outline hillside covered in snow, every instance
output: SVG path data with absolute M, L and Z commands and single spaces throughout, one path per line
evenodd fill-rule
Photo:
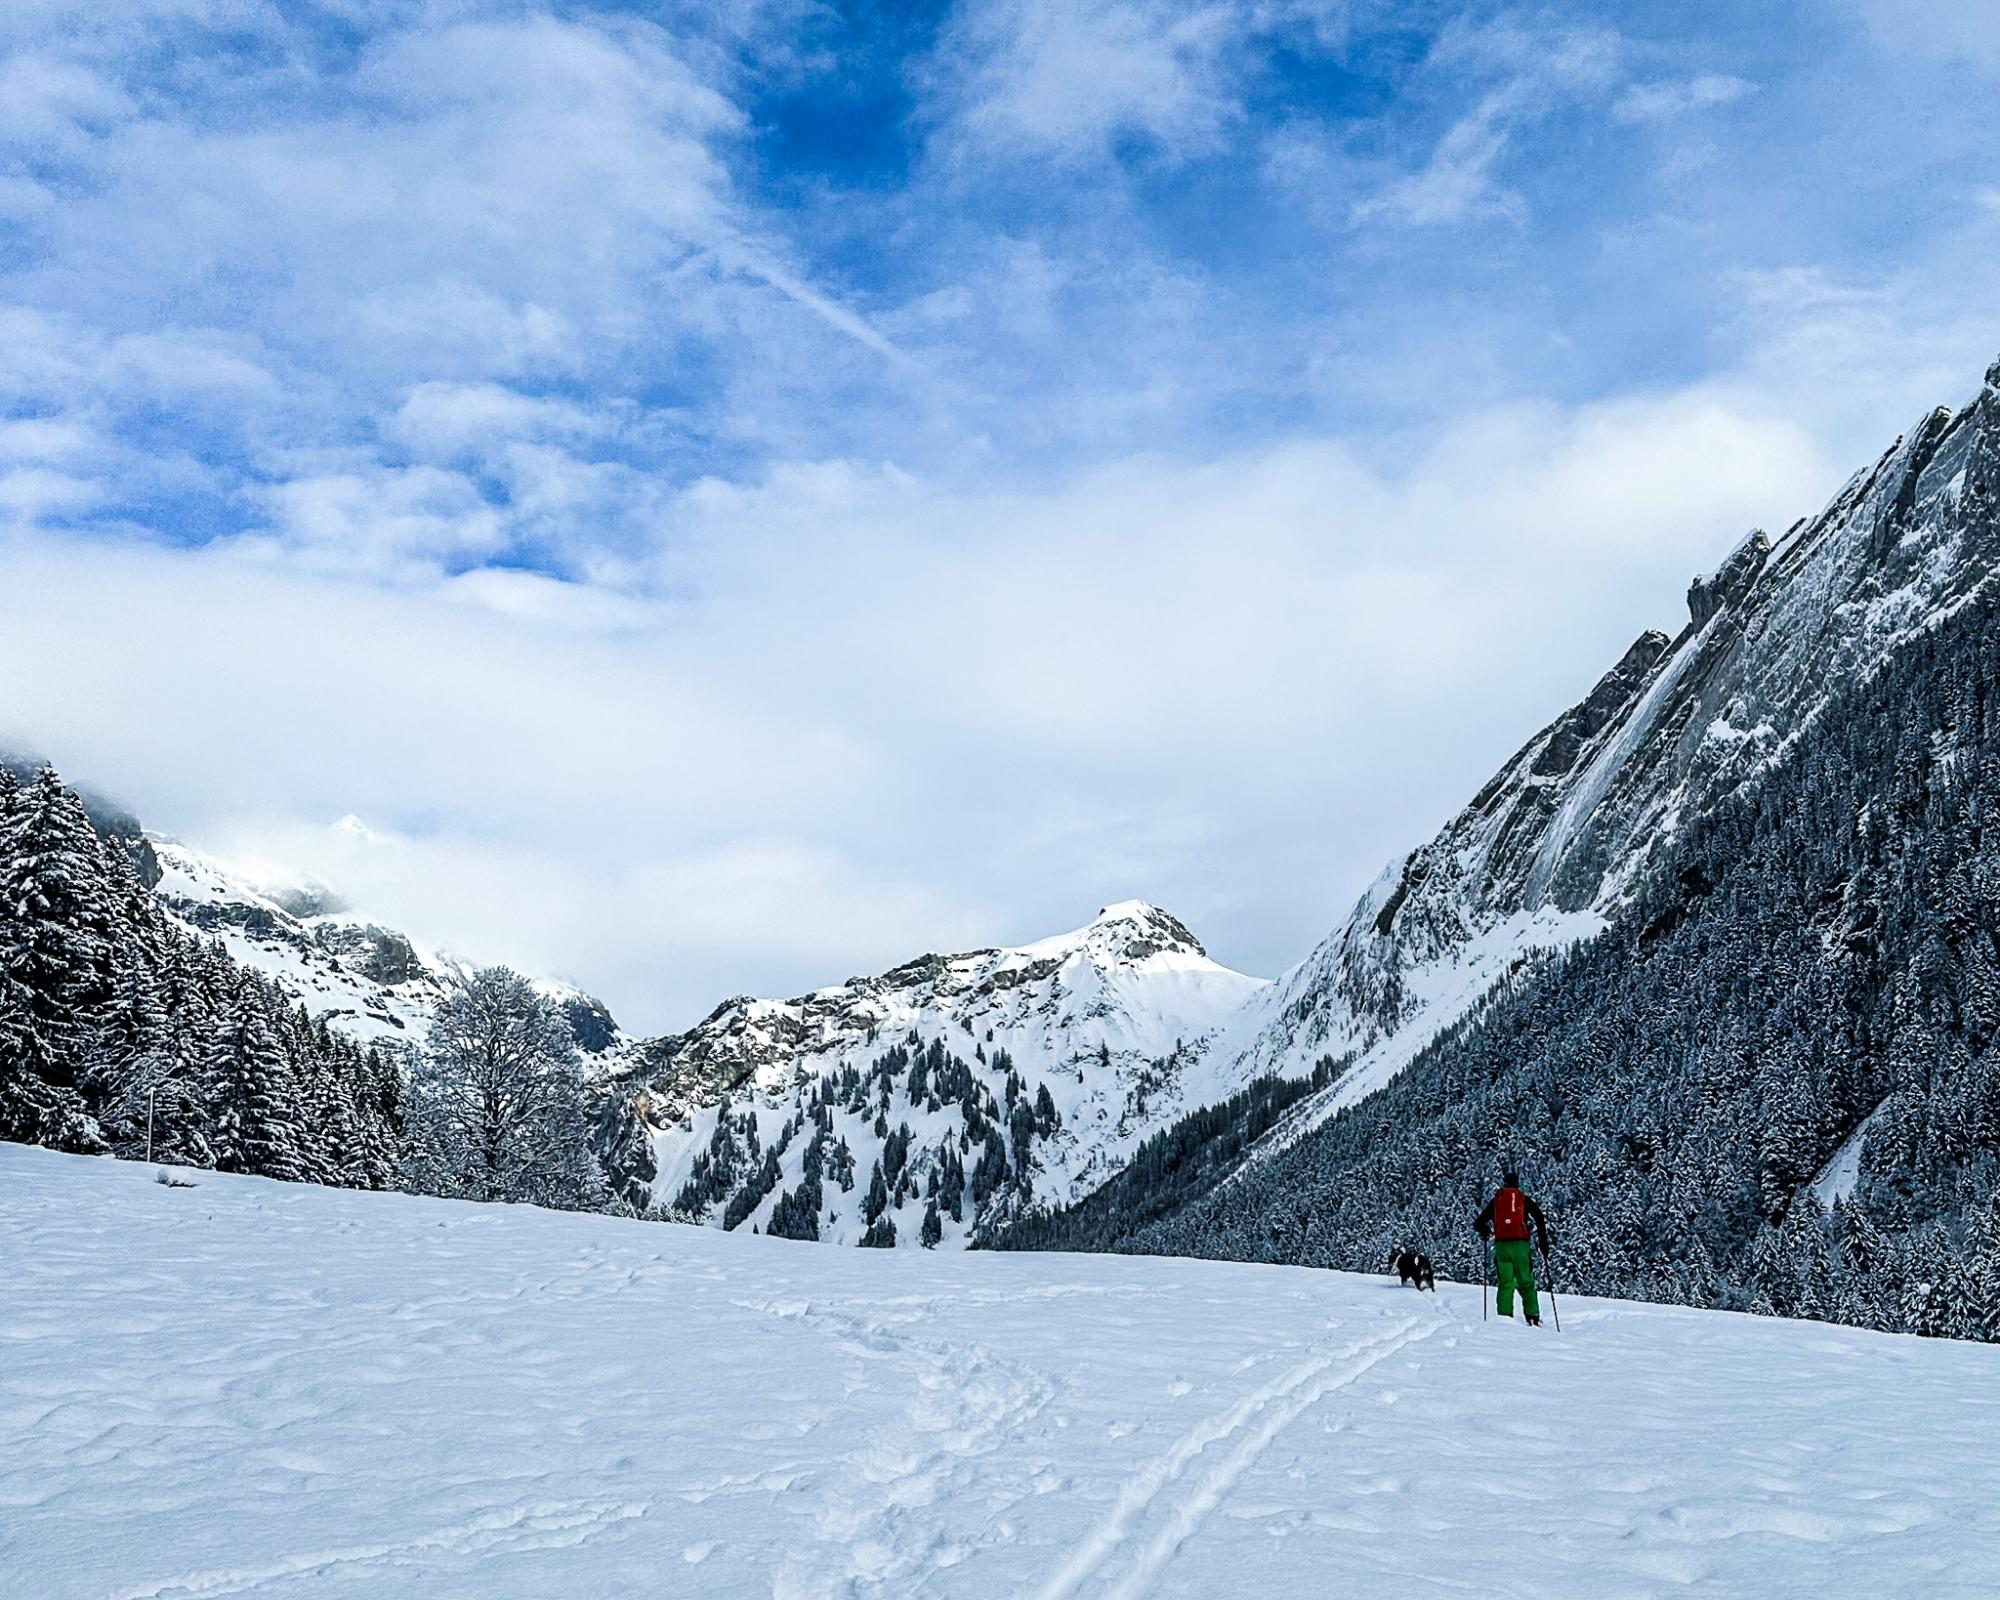
M 1463 815 L 1370 896 L 1335 947 L 1250 1005 L 1274 1007 L 1285 1039 L 1349 1039 L 1357 993 L 1404 1020 L 1370 1043 L 1353 1073 L 1251 1137 L 1233 1116 L 1170 1129 L 1082 1206 L 1016 1228 L 1015 1244 L 1360 1266 L 1411 1240 L 1461 1275 L 1477 1269 L 1468 1218 L 1502 1161 L 1514 1159 L 1555 1220 L 1570 1281 L 1606 1294 L 1813 1317 L 1890 1330 L 2000 1340 L 2000 784 L 2000 367 L 1977 403 L 1932 415 L 1816 517 L 1775 541 L 1753 538 L 1693 594 L 1689 629 L 1599 687 L 1597 710 L 1538 735 Z M 1440 974 L 1473 960 L 1524 911 L 1594 918 L 1601 930 L 1568 950 L 1521 954 L 1469 1005 L 1422 1007 Z
M 1183 924 L 1158 908 L 1136 901 L 1107 906 L 1087 927 L 1018 948 L 921 957 L 878 977 L 854 980 L 787 1001 L 730 1000 L 690 1032 L 642 1046 L 635 1069 L 650 1085 L 639 1106 L 650 1136 L 629 1182 L 648 1185 L 653 1199 L 704 1219 L 807 1238 L 857 1242 L 961 1242 L 1028 1206 L 1066 1203 L 1102 1183 L 1161 1118 L 1205 1103 L 1228 1089 L 1190 1056 L 1187 1046 L 1262 985 L 1215 963 Z
M 2000 1351 L 1800 1323 L 1561 1297 L 1562 1332 L 1481 1320 L 1478 1289 L 1449 1284 L 1427 1297 L 1375 1277 L 1190 1261 L 841 1251 L 696 1229 L 197 1173 L 190 1189 L 162 1187 L 145 1167 L 0 1144 L 0 1234 L 17 1245 L 0 1314 L 0 1414 L 13 1444 L 0 1468 L 7 1590 L 40 1600 L 334 1600 L 698 1594 L 713 1600 L 931 1600 L 970 1595 L 1065 1600 L 1336 1594 L 1394 1600 L 1431 1593 L 1639 1600 L 1679 1591 L 1753 1600 L 1972 1600 L 2000 1590 L 2000 1514 L 1989 1491 L 2000 1404 Z
M 143 835 L 156 869 L 155 893 L 178 922 L 220 941 L 232 959 L 283 987 L 312 1013 L 361 1043 L 422 1044 L 433 1012 L 454 978 L 472 969 L 469 963 L 433 949 L 350 906 L 335 887 L 309 876 L 273 884 L 182 842 L 151 833 Z M 580 1049 L 591 1057 L 614 1058 L 628 1042 L 604 1005 L 568 984 L 537 979 L 537 988 L 564 1008 Z M 340 826 L 360 828 L 350 817 Z
M 1972 404 L 1929 412 L 1814 516 L 1803 517 L 1775 539 L 1754 529 L 1718 568 L 1690 583 L 1687 620 L 1676 636 L 1644 632 L 1584 698 L 1527 741 L 1436 837 L 1388 868 L 1323 944 L 1203 1042 L 1244 1079 L 1269 1070 L 1294 1075 L 1325 1054 L 1357 1053 L 1356 1069 L 1297 1115 L 1286 1137 L 1375 1091 L 1497 984 L 1623 918 L 1656 882 L 1675 841 L 1762 780 L 1815 725 L 1827 704 L 1991 586 L 2000 532 L 2000 365 Z

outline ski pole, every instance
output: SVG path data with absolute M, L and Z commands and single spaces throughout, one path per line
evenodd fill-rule
M 1546 1283 L 1545 1287 L 1548 1295 L 1556 1333 L 1560 1333 L 1560 1316 L 1555 1294 L 1551 1283 Z M 1543 1269 L 1545 1278 L 1549 1277 L 1549 1262 L 1546 1247 L 1543 1252 Z
M 1487 1287 L 1490 1274 L 1490 1262 L 1483 1243 L 1480 1249 L 1482 1272 L 1482 1321 L 1487 1320 Z

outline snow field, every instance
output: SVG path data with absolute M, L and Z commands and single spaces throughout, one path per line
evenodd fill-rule
M 160 1187 L 146 1168 L 0 1144 L 0 1227 L 9 1273 L 0 1311 L 0 1590 L 30 1600 L 357 1597 L 989 1597 L 1586 1596 L 1987 1596 L 2000 1591 L 2000 1350 L 1686 1310 L 1562 1299 L 1564 1333 L 1480 1320 L 1476 1285 L 1422 1297 L 1385 1279 L 1179 1260 L 843 1250 L 695 1229 L 196 1174 L 192 1190 Z

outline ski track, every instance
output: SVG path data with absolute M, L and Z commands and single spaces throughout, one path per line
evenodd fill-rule
M 1318 1401 L 1355 1383 L 1378 1362 L 1449 1324 L 1443 1318 L 1426 1327 L 1412 1320 L 1388 1334 L 1372 1335 L 1333 1353 L 1316 1356 L 1242 1398 L 1225 1413 L 1201 1423 L 1123 1487 L 1114 1506 L 1037 1595 L 1037 1600 L 1067 1600 L 1133 1537 L 1136 1525 L 1188 1468 L 1217 1444 L 1237 1440 L 1237 1447 L 1197 1483 L 1193 1493 L 1169 1512 L 1166 1522 L 1144 1548 L 1126 1577 L 1105 1591 L 1106 1600 L 1138 1600 L 1150 1591 L 1146 1587 L 1221 1501 L 1243 1473 L 1282 1430 Z M 1333 1377 L 1320 1376 L 1336 1366 Z
M 341 1549 L 304 1555 L 253 1570 L 225 1570 L 175 1576 L 119 1592 L 112 1600 L 210 1600 L 246 1593 L 282 1580 L 309 1579 L 333 1573 L 335 1569 L 407 1565 L 411 1558 L 437 1552 L 476 1556 L 513 1551 L 568 1548 L 583 1543 L 617 1522 L 644 1515 L 646 1506 L 609 1501 L 534 1504 L 488 1513 L 457 1525 L 399 1543 Z M 379 1577 L 387 1581 L 394 1574 L 385 1570 Z

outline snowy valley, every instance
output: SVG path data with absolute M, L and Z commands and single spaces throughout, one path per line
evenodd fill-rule
M 2000 1514 L 1987 1487 L 2000 1395 L 1991 1347 L 1561 1295 L 1562 1333 L 1481 1321 L 1477 1286 L 1420 1295 L 1383 1278 L 1182 1260 L 851 1252 L 695 1229 L 206 1174 L 170 1190 L 145 1167 L 0 1144 L 0 1233 L 13 1242 L 14 1281 L 1 1312 L 0 1414 L 15 1445 L 0 1468 L 7 1573 L 37 1600 L 174 1600 L 702 1595 L 710 1600 L 919 1600 L 972 1595 L 1097 1600 L 1207 1594 L 1402 1598 L 1417 1593 L 1644 1600 L 1669 1592 L 1802 1600 L 1972 1600 L 2000 1588 Z
M 929 955 L 788 999 L 731 998 L 683 1033 L 634 1042 L 587 996 L 547 981 L 521 985 L 530 1005 L 559 1015 L 564 1130 L 565 1199 L 744 1232 L 872 1247 L 1055 1246 L 1371 1267 L 1397 1239 L 1421 1240 L 1448 1270 L 1471 1271 L 1468 1197 L 1499 1158 L 1525 1155 L 1545 1198 L 1559 1202 L 1579 1283 L 1605 1292 L 1926 1333 L 2000 1339 L 2000 1212 L 1993 1207 L 2000 1095 L 1999 861 L 1986 817 L 2000 801 L 2000 509 L 2000 366 L 1970 406 L 1930 413 L 1815 515 L 1774 538 L 1755 532 L 1690 589 L 1679 635 L 1644 633 L 1585 697 L 1530 739 L 1436 837 L 1391 865 L 1315 952 L 1272 983 L 1226 969 L 1172 914 L 1138 899 L 1110 905 L 1083 927 L 1021 947 Z M 414 1054 L 466 967 L 346 907 L 325 884 L 265 882 L 83 804 L 54 774 L 0 778 L 10 903 L 24 907 L 0 1009 L 20 1070 L 0 1084 L 0 1132 L 65 1149 L 139 1153 L 159 1131 L 163 1154 L 199 1167 L 519 1199 L 483 1169 L 440 1179 L 411 1133 Z

